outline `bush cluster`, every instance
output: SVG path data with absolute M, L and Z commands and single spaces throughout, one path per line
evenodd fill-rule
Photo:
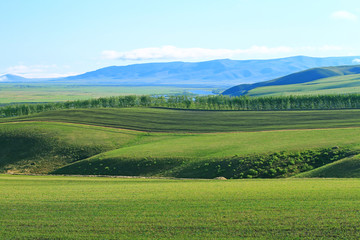
M 214 178 L 220 176 L 237 179 L 248 178 L 276 178 L 289 177 L 299 173 L 311 170 L 354 154 L 351 150 L 344 148 L 325 148 L 327 149 L 309 150 L 298 152 L 285 152 L 285 151 L 262 155 L 236 156 L 224 159 L 215 159 L 198 162 L 194 162 L 175 174 L 178 177 L 192 177 L 188 174 L 209 178 Z

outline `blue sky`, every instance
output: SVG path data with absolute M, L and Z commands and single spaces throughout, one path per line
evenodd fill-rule
M 42 0 L 0 0 L 0 55 L 0 74 L 10 73 L 28 77 L 50 77 L 70 75 L 84 72 L 111 65 L 124 65 L 136 63 L 168 61 L 197 61 L 226 58 L 237 59 L 264 59 L 297 55 L 320 56 L 360 56 L 360 0 L 354 0 L 205 0 Z

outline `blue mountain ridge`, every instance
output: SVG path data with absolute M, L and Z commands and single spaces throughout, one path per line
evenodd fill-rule
M 125 66 L 112 66 L 103 68 L 82 74 L 63 78 L 45 79 L 28 79 L 29 83 L 38 81 L 56 83 L 76 84 L 85 85 L 112 85 L 135 86 L 181 86 L 214 87 L 230 87 L 236 85 L 254 83 L 273 79 L 310 68 L 330 66 L 350 65 L 357 63 L 353 60 L 360 59 L 360 57 L 335 57 L 319 58 L 303 56 L 294 56 L 294 57 L 260 60 L 236 60 L 224 59 L 200 62 L 167 62 L 134 64 Z M 7 80 L 1 82 L 22 82 L 27 79 L 16 79 L 16 76 L 7 76 Z

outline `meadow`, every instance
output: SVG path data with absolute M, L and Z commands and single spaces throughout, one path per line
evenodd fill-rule
M 0 104 L 19 103 L 59 102 L 60 101 L 83 100 L 93 98 L 128 95 L 169 95 L 188 94 L 192 91 L 208 91 L 215 90 L 212 88 L 191 88 L 171 86 L 105 86 L 97 85 L 93 86 L 89 85 L 75 85 L 40 83 L 19 83 L 15 84 L 11 83 L 1 83 L 0 88 Z
M 111 108 L 98 106 L 89 108 L 58 109 L 0 118 L 0 172 L 5 174 L 0 174 L 0 239 L 240 239 L 360 239 L 359 219 L 360 206 L 359 177 L 360 136 L 359 110 L 263 111 L 220 111 L 142 107 Z M 16 175 L 25 174 L 45 174 L 46 176 Z M 73 176 L 75 175 L 97 175 L 97 177 Z M 142 98 L 127 97 L 128 100 Z M 131 177 L 109 177 L 113 175 Z
M 128 179 L 50 176 L 18 176 L 0 175 L 0 183 L 2 191 L 0 199 L 0 239 L 185 239 L 341 239 L 360 239 L 359 219 L 360 203 L 359 179 L 289 179 L 267 180 L 182 180 L 160 179 Z

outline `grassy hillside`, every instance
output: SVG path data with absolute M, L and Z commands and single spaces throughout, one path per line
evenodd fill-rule
M 253 96 L 280 96 L 288 95 L 314 95 L 337 94 L 345 94 L 360 93 L 360 74 L 355 74 L 353 75 L 341 76 L 325 78 L 318 80 L 305 83 L 276 86 L 261 87 L 253 89 L 248 92 L 248 95 Z
M 285 176 L 290 176 L 295 173 L 305 171 L 342 158 L 360 150 L 360 142 L 358 138 L 360 132 L 360 128 L 350 128 L 348 129 L 300 130 L 286 131 L 277 131 L 210 134 L 178 134 L 144 144 L 134 145 L 106 152 L 58 169 L 54 173 L 67 174 L 128 175 L 182 177 L 194 177 L 213 178 L 219 176 L 224 176 L 229 178 Z M 307 152 L 308 149 L 326 149 L 323 154 L 315 152 Z M 317 162 L 307 162 L 307 160 L 318 158 Z M 338 146 L 342 147 L 339 153 Z M 250 169 L 257 171 L 251 173 Z M 335 150 L 330 149 L 336 146 Z M 269 171 L 274 171 L 272 175 Z M 293 151 L 297 154 L 292 155 Z M 318 161 L 322 164 L 317 165 Z
M 331 111 L 327 110 L 313 111 L 207 111 L 185 110 L 179 110 L 148 108 L 127 108 L 115 109 L 107 108 L 105 109 L 81 109 L 50 111 L 32 115 L 12 118 L 6 118 L 0 119 L 0 122 L 33 121 L 42 121 L 74 123 L 128 129 L 151 132 L 191 132 L 195 133 L 208 132 L 256 131 L 269 130 L 302 129 L 327 128 L 350 127 L 360 127 L 360 110 L 339 110 Z
M 226 162 L 228 158 L 235 158 L 230 161 L 243 161 L 236 156 L 263 155 L 281 151 L 288 152 L 305 151 L 309 149 L 322 149 L 337 146 L 347 147 L 342 154 L 348 155 L 360 149 L 358 139 L 360 128 L 331 129 L 315 130 L 272 131 L 260 132 L 197 134 L 150 133 L 74 124 L 34 122 L 6 123 L 0 125 L 0 139 L 1 149 L 0 168 L 3 172 L 46 173 L 54 171 L 58 173 L 85 174 L 140 175 L 176 176 L 180 175 L 184 176 L 183 172 L 195 163 L 199 165 L 204 164 L 210 159 L 214 159 L 214 163 Z M 140 172 L 133 167 L 139 163 L 143 164 L 145 159 L 145 164 L 156 165 L 155 170 L 149 171 L 145 168 Z M 186 176 L 199 177 L 199 172 L 195 171 Z M 124 161 L 128 165 L 127 169 L 124 169 Z M 212 177 L 206 174 L 202 177 Z M 181 165 L 181 169 L 174 170 Z M 111 161 L 111 169 L 108 168 Z
M 0 168 L 2 172 L 81 174 L 133 175 L 190 177 L 210 178 L 225 175 L 229 178 L 290 176 L 340 159 L 360 151 L 360 126 L 359 122 L 360 110 L 314 111 L 298 111 L 278 112 L 264 111 L 260 112 L 250 111 L 246 112 L 222 111 L 192 111 L 148 108 L 126 108 L 122 109 L 84 109 L 55 111 L 15 118 L 4 118 L 0 124 Z
M 72 162 L 89 157 L 102 152 L 118 148 L 139 139 L 138 135 L 128 131 L 120 131 L 116 129 L 60 123 L 10 123 L 0 125 L 0 169 L 2 172 L 47 173 L 59 168 Z
M 312 177 L 321 178 L 360 178 L 360 155 L 356 155 L 356 156 L 349 157 L 332 163 L 326 165 L 315 169 L 308 172 L 303 173 L 296 176 L 297 177 L 314 178 Z
M 271 80 L 252 84 L 244 84 L 232 87 L 221 94 L 225 95 L 229 95 L 233 96 L 246 95 L 252 90 L 257 88 L 261 88 L 273 86 L 277 86 L 297 84 L 302 84 L 307 83 L 326 78 L 340 76 L 353 75 L 360 74 L 360 65 L 354 66 L 345 66 L 331 67 L 315 68 L 295 73 Z
M 359 179 L 300 179 L 254 180 L 230 180 L 226 181 L 212 180 L 127 179 L 40 176 L 18 176 L 0 175 L 1 196 L 0 201 L 0 239 L 185 239 L 215 239 L 360 239 L 359 222 L 360 201 Z

